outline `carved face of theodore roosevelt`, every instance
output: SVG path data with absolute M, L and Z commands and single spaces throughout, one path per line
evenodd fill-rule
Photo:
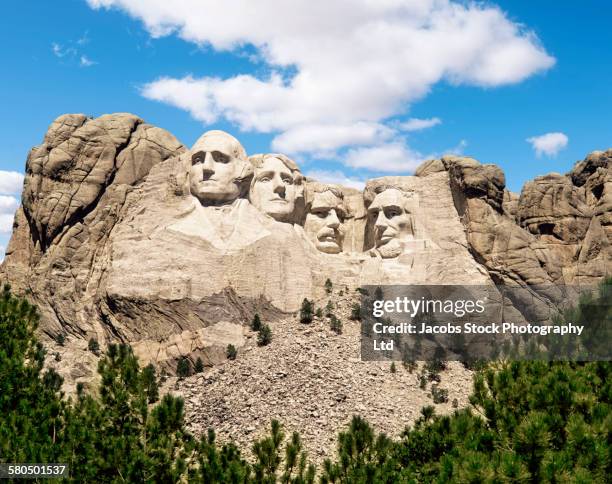
M 192 195 L 199 199 L 202 205 L 218 205 L 232 202 L 240 196 L 243 189 L 244 182 L 252 172 L 246 157 L 246 152 L 239 142 L 232 136 L 222 131 L 213 130 L 207 132 L 198 139 L 191 151 L 190 188 Z
M 281 222 L 292 222 L 295 214 L 297 199 L 303 197 L 302 182 L 302 177 L 296 164 L 284 155 L 275 154 L 256 155 L 249 158 L 254 168 L 254 175 L 249 195 L 250 202 L 262 212 Z
M 329 188 L 314 194 L 309 205 L 304 227 L 305 232 L 313 242 L 318 250 L 326 253 L 335 254 L 342 251 L 342 247 L 344 234 L 342 228 L 342 224 L 346 215 L 343 205 L 343 197 L 341 192 L 336 189 Z
M 408 200 L 406 194 L 400 190 L 395 188 L 388 188 L 377 193 L 368 209 L 368 213 L 374 223 L 375 237 L 375 246 L 378 250 L 383 258 L 397 257 L 403 251 L 403 242 L 414 239 L 414 221 L 413 216 L 410 211 Z

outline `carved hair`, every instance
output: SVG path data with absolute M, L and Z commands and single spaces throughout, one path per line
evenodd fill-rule
M 253 155 L 249 157 L 249 161 L 253 168 L 256 169 L 262 167 L 266 160 L 270 158 L 276 158 L 280 160 L 292 173 L 295 185 L 301 185 L 304 179 L 304 177 L 301 172 L 298 166 L 295 162 L 285 155 L 281 154 L 273 153 L 267 154 L 259 154 Z M 254 183 L 254 179 L 252 183 Z
M 347 211 L 344 205 L 344 194 L 341 189 L 334 185 L 330 185 L 321 183 L 314 183 L 306 186 L 306 211 L 310 213 L 310 207 L 311 207 L 317 193 L 331 192 L 334 196 L 340 200 L 340 205 L 343 212 Z
M 247 160 L 247 156 L 246 152 L 244 148 L 241 144 L 235 137 L 224 131 L 220 130 L 211 130 L 204 133 L 194 144 L 191 150 L 191 156 L 200 151 L 204 151 L 200 147 L 204 142 L 206 137 L 216 136 L 225 138 L 230 142 L 232 151 L 232 156 L 240 160 L 245 161 Z
M 394 184 L 379 184 L 375 185 L 368 185 L 364 190 L 363 196 L 364 198 L 364 202 L 367 208 L 371 204 L 376 196 L 377 195 L 387 190 L 396 190 L 400 192 L 406 201 L 411 201 L 415 199 L 416 195 L 414 190 L 404 188 Z

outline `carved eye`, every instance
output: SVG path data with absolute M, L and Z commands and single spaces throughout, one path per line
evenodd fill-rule
M 230 162 L 230 157 L 223 153 L 218 151 L 213 151 L 215 152 L 212 152 L 213 157 L 216 162 L 225 164 Z
M 199 164 L 197 163 L 202 163 L 203 161 L 201 157 L 197 156 L 197 157 L 192 158 L 192 165 Z
M 293 185 L 293 179 L 291 177 L 287 176 L 283 176 L 282 179 L 283 183 L 287 185 Z
M 329 211 L 327 210 L 316 210 L 312 212 L 315 215 L 320 218 L 326 218 L 329 213 Z
M 258 179 L 260 180 L 258 181 L 263 182 L 268 182 L 272 179 L 268 176 L 264 176 Z
M 394 208 L 389 208 L 391 209 L 385 209 L 385 215 L 388 219 L 389 218 L 395 217 L 401 215 L 401 213 L 398 209 Z

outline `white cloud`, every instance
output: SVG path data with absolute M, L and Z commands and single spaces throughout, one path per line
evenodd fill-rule
M 75 42 L 79 45 L 84 45 L 88 43 L 89 43 L 90 39 L 88 36 L 89 31 L 87 29 L 82 36 Z
M 563 149 L 567 146 L 569 139 L 564 133 L 558 132 L 551 132 L 543 135 L 527 138 L 526 141 L 530 143 L 535 151 L 537 156 L 540 157 L 544 155 L 551 157 L 557 155 L 559 151 Z
M 273 150 L 292 153 L 318 151 L 326 154 L 348 145 L 365 145 L 388 139 L 395 134 L 394 130 L 380 123 L 357 122 L 353 124 L 335 125 L 323 124 L 319 125 L 315 124 L 297 126 L 289 129 L 273 139 L 272 144 Z M 313 142 L 317 146 L 313 150 Z
M 5 253 L 5 247 L 2 245 L 0 245 L 0 263 L 2 263 L 4 259 Z
M 19 201 L 14 197 L 10 196 L 6 196 L 0 195 L 0 213 L 14 212 L 19 205 Z
M 398 128 L 404 131 L 409 131 L 407 132 L 416 131 L 427 129 L 437 125 L 441 124 L 441 120 L 437 117 L 426 119 L 411 118 L 404 122 L 398 124 Z
M 0 170 L 0 194 L 16 194 L 21 193 L 24 179 L 24 175 L 20 173 L 13 171 L 8 171 Z
M 468 145 L 468 144 L 467 140 L 463 139 L 457 144 L 457 145 L 444 151 L 444 154 L 455 155 L 459 156 L 464 154 L 465 149 Z
M 60 44 L 53 42 L 52 45 L 52 50 L 55 56 L 59 58 L 62 58 L 68 56 L 72 56 L 76 54 L 76 50 L 75 49 L 71 47 L 63 48 Z
M 257 77 L 251 74 L 242 74 L 227 78 L 186 76 L 181 78 L 162 77 L 143 86 L 141 95 L 185 110 L 208 125 L 224 118 L 242 130 L 275 134 L 274 147 L 289 152 L 319 153 L 355 145 L 376 145 L 388 141 L 392 127 L 389 118 L 405 115 L 412 103 L 426 95 L 434 84 L 444 80 L 451 83 L 491 87 L 519 82 L 554 65 L 555 59 L 547 53 L 533 33 L 509 19 L 501 9 L 488 3 L 445 0 L 329 0 L 325 2 L 269 0 L 255 2 L 248 0 L 176 0 L 172 2 L 133 0 L 87 0 L 92 8 L 118 8 L 141 20 L 153 37 L 176 34 L 187 41 L 219 51 L 233 51 L 240 55 L 246 45 L 253 46 L 268 75 Z M 407 121 L 407 130 L 433 126 L 437 119 Z M 296 75 L 287 77 L 287 67 Z
M 88 67 L 96 64 L 98 63 L 90 59 L 86 56 L 85 55 L 81 55 L 80 60 L 80 66 L 83 67 Z
M 5 233 L 11 233 L 12 231 L 13 224 L 14 214 L 0 213 L 0 234 Z
M 394 142 L 371 147 L 356 148 L 348 151 L 343 161 L 346 165 L 355 168 L 387 172 L 396 172 L 404 174 L 411 173 L 427 158 L 400 142 Z
M 14 213 L 19 205 L 19 201 L 15 197 L 2 195 L 0 198 L 0 234 L 5 233 L 11 233 L 13 224 Z
M 306 173 L 306 176 L 314 179 L 322 183 L 337 184 L 361 190 L 363 190 L 365 184 L 365 180 L 361 180 L 353 177 L 348 177 L 342 172 L 338 170 L 331 171 L 323 170 L 313 170 Z

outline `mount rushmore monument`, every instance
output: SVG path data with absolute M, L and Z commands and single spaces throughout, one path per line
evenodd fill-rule
M 95 119 L 69 113 L 54 120 L 40 145 L 28 154 L 21 206 L 16 213 L 12 237 L 0 270 L 0 280 L 10 282 L 16 292 L 27 295 L 42 310 L 41 332 L 50 339 L 64 333 L 70 342 L 83 342 L 94 336 L 102 345 L 114 341 L 130 342 L 143 360 L 171 367 L 179 356 L 202 357 L 210 364 L 222 356 L 228 343 L 242 345 L 244 325 L 256 311 L 268 318 L 297 311 L 304 298 L 324 299 L 326 279 L 350 291 L 367 284 L 467 284 L 557 287 L 564 284 L 593 284 L 612 271 L 612 150 L 591 153 L 566 175 L 552 173 L 526 183 L 520 195 L 506 191 L 502 169 L 467 157 L 447 156 L 421 164 L 414 176 L 390 176 L 368 180 L 363 191 L 305 178 L 296 162 L 282 154 L 249 154 L 235 137 L 219 130 L 206 131 L 189 150 L 169 133 L 130 114 L 105 115 Z M 546 301 L 561 297 L 552 290 L 540 296 Z

